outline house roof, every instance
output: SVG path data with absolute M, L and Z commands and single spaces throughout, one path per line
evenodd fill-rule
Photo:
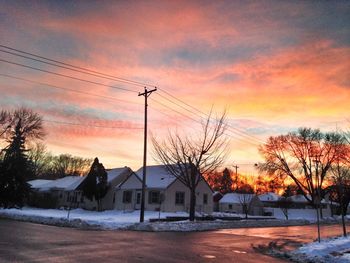
M 242 196 L 244 196 L 250 199 L 254 196 L 254 194 L 250 194 L 232 193 L 228 193 L 224 195 L 219 202 L 220 203 L 235 203 L 240 204 L 242 199 Z
M 130 169 L 131 168 L 124 166 L 126 167 L 116 168 L 115 168 L 107 170 L 108 180 L 107 178 L 109 184 L 111 182 L 119 176 L 126 171 Z
M 289 197 L 289 198 L 292 202 L 299 203 L 309 203 L 309 202 L 305 197 L 304 195 L 300 194 L 292 196 Z M 330 203 L 324 199 L 323 200 L 322 198 L 321 203 L 325 204 L 328 203 Z M 311 201 L 311 197 L 309 194 L 308 196 L 310 199 Z
M 269 193 L 262 194 L 257 197 L 261 200 L 259 201 L 268 202 L 275 202 L 279 200 L 280 198 L 281 197 L 277 194 L 272 192 L 267 192 Z
M 35 180 L 27 182 L 32 185 L 32 183 L 37 186 L 35 187 L 31 187 L 37 189 L 40 191 L 48 191 L 52 189 L 62 190 L 66 191 L 75 190 L 81 183 L 86 177 L 74 176 L 69 176 L 54 180 L 46 180 L 49 181 L 45 183 L 41 182 L 32 182 L 37 180 Z
M 33 189 L 37 189 L 48 183 L 52 181 L 52 180 L 39 179 L 35 179 L 35 180 L 28 181 L 28 184 L 30 184 L 30 187 Z
M 164 165 L 155 165 L 153 166 L 147 166 L 146 169 L 146 186 L 149 188 L 166 188 L 177 179 L 174 176 L 169 173 Z M 140 168 L 140 169 L 136 171 L 136 174 L 142 182 L 143 179 L 143 167 Z

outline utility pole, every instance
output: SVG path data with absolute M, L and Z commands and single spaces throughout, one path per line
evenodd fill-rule
M 239 166 L 237 165 L 233 165 L 233 168 L 235 168 L 235 175 L 236 173 L 235 181 L 236 187 L 235 185 L 237 191 L 238 186 L 238 170 Z
M 148 103 L 147 105 L 147 100 L 151 93 L 157 90 L 157 88 L 148 91 L 146 87 L 145 87 L 143 93 L 139 93 L 138 96 L 144 96 L 145 98 L 144 120 L 144 146 L 143 165 L 143 175 L 142 184 L 141 203 L 140 218 L 140 222 L 144 222 L 145 199 L 146 176 L 146 171 L 147 151 L 147 109 Z

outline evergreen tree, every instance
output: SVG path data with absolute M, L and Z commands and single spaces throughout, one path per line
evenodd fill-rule
M 220 185 L 220 192 L 223 194 L 227 193 L 232 191 L 233 181 L 231 174 L 229 169 L 225 168 L 222 175 Z
M 88 174 L 86 179 L 85 179 L 82 187 L 84 196 L 86 196 L 91 202 L 95 199 L 97 203 L 97 208 L 99 212 L 101 209 L 101 201 L 106 194 L 108 190 L 107 172 L 106 172 L 104 167 L 102 163 L 99 163 L 99 162 L 98 158 L 95 158 L 90 170 L 89 174 Z
M 26 182 L 26 177 L 31 177 L 32 173 L 28 164 L 27 157 L 26 158 L 24 143 L 25 145 L 25 138 L 22 132 L 22 124 L 20 120 L 16 126 L 12 137 L 10 143 L 5 152 L 4 159 L 0 167 L 0 205 L 2 205 L 6 208 L 7 207 L 18 206 L 23 206 L 25 198 L 26 198 L 29 192 L 29 186 Z

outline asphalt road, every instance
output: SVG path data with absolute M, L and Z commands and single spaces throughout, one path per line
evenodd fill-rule
M 251 228 L 188 233 L 158 232 L 106 231 L 81 230 L 70 228 L 63 228 L 9 220 L 0 218 L 0 262 L 92 262 L 96 263 L 113 262 L 246 262 L 283 262 L 285 261 L 264 255 L 255 250 L 252 246 L 266 245 L 270 242 L 287 243 L 286 249 L 290 249 L 302 243 L 311 241 L 316 238 L 316 226 L 310 226 L 265 228 Z M 322 236 L 329 236 L 341 234 L 341 229 L 339 225 L 322 226 Z

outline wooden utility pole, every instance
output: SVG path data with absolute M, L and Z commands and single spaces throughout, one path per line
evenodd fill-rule
M 238 186 L 238 170 L 239 166 L 235 165 L 233 165 L 233 168 L 235 168 L 235 175 L 236 173 L 235 179 L 235 183 L 234 181 L 235 185 L 235 190 L 237 190 Z
M 147 149 L 147 109 L 148 103 L 147 105 L 147 100 L 151 93 L 157 90 L 157 88 L 148 91 L 146 87 L 143 93 L 139 93 L 138 96 L 144 96 L 145 98 L 144 120 L 144 146 L 143 165 L 143 175 L 142 184 L 141 203 L 140 218 L 140 222 L 144 222 L 145 199 L 146 177 L 146 173 Z

